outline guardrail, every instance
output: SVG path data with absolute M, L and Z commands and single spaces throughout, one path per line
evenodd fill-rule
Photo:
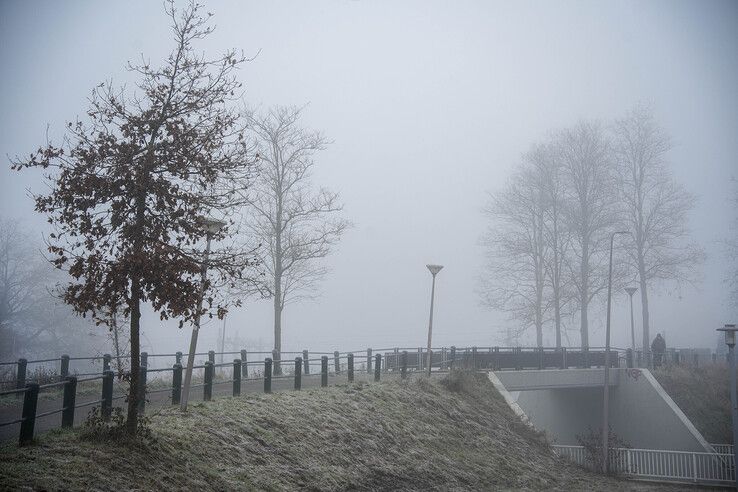
M 616 448 L 610 455 L 610 471 L 633 479 L 685 483 L 695 483 L 705 485 L 735 485 L 735 466 L 733 454 L 662 450 Z M 592 469 L 592 465 L 583 446 L 554 445 L 553 447 L 557 454 L 568 459 L 581 466 Z

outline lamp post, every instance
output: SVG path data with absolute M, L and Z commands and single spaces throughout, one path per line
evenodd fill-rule
M 202 309 L 205 285 L 207 277 L 207 270 L 212 236 L 220 231 L 225 226 L 224 222 L 213 219 L 204 218 L 199 220 L 206 233 L 206 247 L 203 262 L 201 268 L 201 281 L 200 290 L 197 302 L 196 310 L 193 326 L 183 389 L 181 396 L 181 411 L 186 412 L 191 382 L 195 355 L 200 325 L 200 313 Z
M 603 424 L 602 433 L 603 455 L 603 470 L 606 475 L 609 470 L 609 372 L 610 344 L 611 299 L 612 277 L 612 263 L 614 239 L 617 234 L 628 234 L 628 231 L 616 231 L 610 234 L 609 266 L 608 285 L 607 310 L 606 324 L 605 357 L 603 394 Z
M 631 287 L 626 287 L 625 290 L 628 294 L 630 298 L 630 314 L 631 334 L 631 338 L 632 352 L 634 358 L 636 349 L 635 344 L 634 328 L 633 305 L 633 294 L 637 291 L 637 287 Z
M 426 266 L 432 275 L 432 285 L 430 309 L 429 326 L 428 330 L 427 351 L 427 367 L 428 375 L 430 378 L 431 372 L 431 355 L 432 333 L 432 329 L 434 305 L 434 298 L 435 282 L 436 276 L 444 266 L 440 265 L 434 265 L 430 264 Z
M 736 343 L 736 333 L 737 329 L 735 324 L 726 324 L 724 327 L 717 330 L 725 333 L 725 342 L 728 347 L 729 352 L 730 370 L 730 386 L 731 402 L 732 412 L 731 410 L 733 433 L 733 442 L 734 468 L 738 462 L 738 399 L 736 385 L 736 361 L 734 348 Z M 738 472 L 735 474 L 736 488 L 738 488 Z

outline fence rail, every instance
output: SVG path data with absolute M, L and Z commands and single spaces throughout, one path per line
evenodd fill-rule
M 735 466 L 733 454 L 662 450 L 616 448 L 610 454 L 610 470 L 617 474 L 636 479 L 686 483 L 693 483 L 705 485 L 733 485 L 735 481 Z M 581 466 L 592 469 L 595 461 L 582 446 L 575 446 L 553 445 L 554 450 L 560 455 Z M 728 449 L 720 447 L 725 445 L 716 445 L 721 449 Z

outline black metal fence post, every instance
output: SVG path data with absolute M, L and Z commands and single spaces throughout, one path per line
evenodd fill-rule
M 294 389 L 298 391 L 301 390 L 301 381 L 303 362 L 302 358 L 298 356 L 295 358 L 294 381 Z
M 472 348 L 472 369 L 476 372 L 478 363 L 477 365 L 478 360 L 477 355 L 477 347 L 475 346 L 473 347 Z
M 173 366 L 172 394 L 172 405 L 176 405 L 180 404 L 181 400 L 182 380 L 182 373 L 183 369 L 181 363 L 175 363 Z
M 273 365 L 272 372 L 273 375 L 281 375 L 282 373 L 281 364 L 280 359 L 281 361 L 281 356 L 279 351 L 275 349 L 273 349 L 272 354 Z
M 367 374 L 371 374 L 372 372 L 372 349 L 368 347 L 367 352 L 367 364 L 366 366 L 367 370 Z
M 272 389 L 272 358 L 265 358 L 264 367 L 264 393 L 271 393 Z
M 17 363 L 16 384 L 16 389 L 20 389 L 26 387 L 27 367 L 27 359 L 23 358 L 19 358 Z
M 23 421 L 21 422 L 19 442 L 21 446 L 32 442 L 33 438 L 35 424 L 37 404 L 39 389 L 39 385 L 36 383 L 29 383 L 26 387 L 22 412 Z
M 419 347 L 417 351 L 417 361 L 416 370 L 418 371 L 422 371 L 423 369 L 423 349 Z
M 326 387 L 328 384 L 328 357 L 326 356 L 322 356 L 321 359 L 321 387 Z
M 454 368 L 454 364 L 456 356 L 456 347 L 451 345 L 450 350 L 450 355 L 449 370 L 453 370 Z
M 407 375 L 407 363 L 408 355 L 407 351 L 402 351 L 401 356 L 401 379 L 406 379 Z
M 633 368 L 633 362 L 634 364 L 633 357 L 633 352 L 632 348 L 628 348 L 627 350 L 626 348 L 626 364 L 627 368 Z
M 215 351 L 211 350 L 209 351 L 208 352 L 208 361 L 213 364 L 215 364 Z
M 241 357 L 241 373 L 242 377 L 244 377 L 248 378 L 248 373 L 247 354 L 247 350 L 243 349 L 240 351 Z
M 143 367 L 147 367 L 148 359 L 148 353 L 146 352 L 141 352 L 140 355 L 140 366 Z
M 495 346 L 493 352 L 494 352 L 493 361 L 493 370 L 500 370 L 501 365 L 500 360 L 500 350 L 499 346 Z
M 210 401 L 212 398 L 212 391 L 214 371 L 214 364 L 209 360 L 205 362 L 204 375 L 204 380 L 203 401 Z
M 306 375 L 310 374 L 309 354 L 308 350 L 303 350 L 302 353 L 302 359 L 304 367 L 303 371 Z
M 348 382 L 353 382 L 354 380 L 354 357 L 353 353 L 349 353 L 347 357 L 347 374 Z
M 103 373 L 107 372 L 106 371 L 110 370 L 111 361 L 112 357 L 111 354 L 104 354 L 103 357 Z
M 337 376 L 340 372 L 340 355 L 338 351 L 334 351 L 334 370 Z
M 138 411 L 142 416 L 145 412 L 146 396 L 147 374 L 147 365 L 141 365 L 139 372 L 139 380 L 138 403 Z
M 380 354 L 376 354 L 375 358 L 374 373 L 374 378 L 375 382 L 379 382 L 380 380 L 381 369 L 382 363 L 382 355 Z
M 561 347 L 561 369 L 568 369 L 567 351 L 567 347 Z
M 101 410 L 101 415 L 104 421 L 109 421 L 111 416 L 112 410 L 113 384 L 113 380 L 114 374 L 112 370 L 109 369 L 104 372 L 102 381 Z
M 240 396 L 241 390 L 241 376 L 242 372 L 241 365 L 242 364 L 240 359 L 234 359 L 233 364 L 233 396 Z
M 182 355 L 183 355 L 181 351 L 177 351 L 175 354 L 175 364 L 180 364 L 181 366 L 182 360 Z
M 61 378 L 65 378 L 70 375 L 69 374 L 69 369 L 70 357 L 65 354 L 61 356 L 60 361 L 60 374 Z
M 61 424 L 62 428 L 69 428 L 73 427 L 75 410 L 77 378 L 72 376 L 73 377 L 67 377 L 66 380 L 63 391 L 63 402 Z

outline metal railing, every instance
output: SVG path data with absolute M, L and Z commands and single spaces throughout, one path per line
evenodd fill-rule
M 694 483 L 706 485 L 731 485 L 735 483 L 735 467 L 733 454 L 681 451 L 617 448 L 610 455 L 610 470 L 616 474 L 635 479 L 685 483 Z M 588 458 L 587 453 L 582 446 L 553 445 L 556 453 L 586 468 L 592 468 L 592 462 Z

